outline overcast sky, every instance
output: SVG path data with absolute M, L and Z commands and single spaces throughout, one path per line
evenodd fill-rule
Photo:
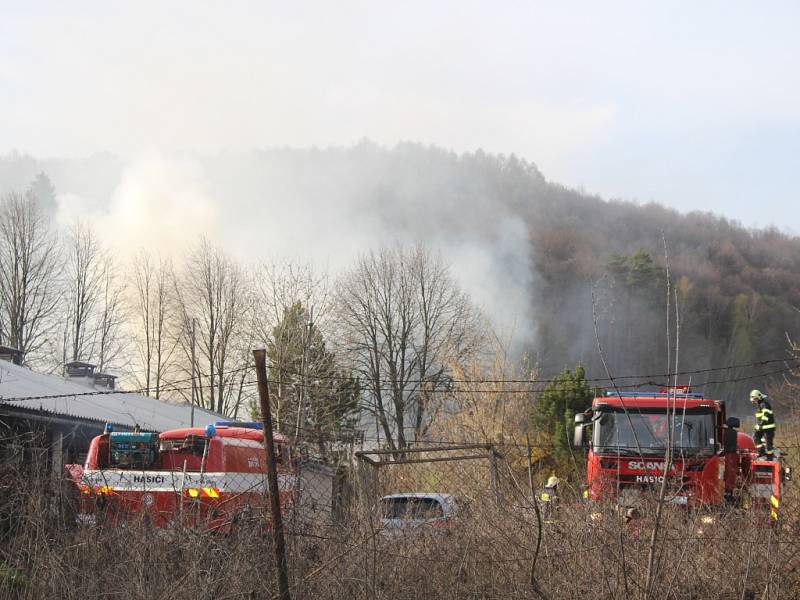
M 518 154 L 538 165 L 547 178 L 609 197 L 661 202 L 683 210 L 710 209 L 756 226 L 773 224 L 800 233 L 796 180 L 800 169 L 800 5 L 795 2 L 585 2 L 279 2 L 37 2 L 0 0 L 0 154 L 14 149 L 38 156 L 81 156 L 106 150 L 130 157 L 146 152 L 242 150 L 275 146 L 348 145 L 365 136 L 385 145 L 408 139 L 453 148 Z

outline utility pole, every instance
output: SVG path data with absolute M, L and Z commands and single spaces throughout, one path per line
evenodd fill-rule
M 288 572 L 284 531 L 281 512 L 278 480 L 277 475 L 277 463 L 274 444 L 273 427 L 270 405 L 270 397 L 266 366 L 266 350 L 253 350 L 260 402 L 260 406 L 264 430 L 264 443 L 267 461 L 267 477 L 268 481 L 272 522 L 272 531 L 276 560 L 276 567 L 278 578 L 279 594 L 280 600 L 291 600 L 288 581 Z
M 308 380 L 307 376 L 308 364 L 308 355 L 313 325 L 313 306 L 310 310 L 309 321 L 307 325 L 302 358 L 301 376 L 302 382 L 299 397 L 298 410 L 296 422 L 295 441 L 299 440 L 301 425 L 305 425 L 306 396 L 308 388 Z
M 192 317 L 191 334 L 191 352 L 192 372 L 191 379 L 192 383 L 191 400 L 190 426 L 194 428 L 194 417 L 196 400 L 195 370 L 196 372 L 195 343 L 195 327 L 196 319 Z

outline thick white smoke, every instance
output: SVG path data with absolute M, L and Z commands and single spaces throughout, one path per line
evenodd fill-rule
M 151 153 L 134 161 L 127 166 L 113 195 L 107 213 L 99 218 L 100 229 L 106 241 L 124 255 L 144 249 L 169 256 L 179 255 L 202 234 L 214 240 L 219 233 L 221 203 L 208 196 L 202 171 L 197 164 L 189 160 L 181 160 Z
M 221 245 L 244 262 L 292 260 L 306 262 L 331 271 L 332 276 L 350 266 L 360 253 L 397 243 L 423 243 L 450 263 L 454 277 L 491 319 L 497 330 L 520 346 L 532 342 L 533 328 L 529 313 L 532 278 L 528 230 L 522 219 L 500 206 L 490 192 L 464 185 L 465 167 L 455 155 L 415 146 L 389 151 L 367 143 L 348 150 L 273 151 L 213 157 L 179 157 L 152 153 L 124 162 L 107 204 L 86 202 L 70 190 L 60 190 L 61 221 L 79 217 L 94 223 L 102 239 L 124 259 L 143 249 L 178 260 L 202 235 Z

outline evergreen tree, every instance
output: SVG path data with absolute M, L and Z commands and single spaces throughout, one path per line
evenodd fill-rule
M 661 300 L 666 279 L 665 269 L 657 265 L 648 252 L 640 249 L 630 256 L 616 254 L 612 254 L 607 263 L 607 269 L 617 284 L 622 286 L 628 293 L 645 298 Z
M 25 196 L 30 200 L 35 200 L 44 212 L 51 215 L 56 213 L 57 209 L 57 202 L 55 189 L 50 179 L 44 172 L 40 172 L 34 179 L 29 186 Z
M 627 372 L 646 373 L 650 364 L 657 364 L 661 358 L 666 356 L 666 340 L 664 323 L 666 290 L 666 272 L 664 268 L 656 264 L 651 255 L 642 249 L 631 255 L 612 254 L 606 265 L 606 269 L 611 278 L 610 297 L 613 301 L 611 315 L 607 324 L 609 328 L 605 343 L 609 361 L 613 369 L 625 364 Z
M 597 392 L 589 386 L 583 365 L 579 365 L 573 370 L 566 368 L 539 394 L 531 416 L 532 429 L 537 432 L 544 433 L 544 438 L 553 446 L 552 457 L 558 461 L 563 460 L 566 456 L 571 438 L 571 433 L 574 426 L 574 416 L 590 407 L 591 403 Z
M 274 327 L 267 348 L 267 353 L 270 364 L 270 378 L 274 395 L 274 416 L 277 429 L 284 434 L 313 443 L 322 460 L 328 460 L 338 441 L 351 439 L 358 421 L 360 386 L 358 380 L 338 366 L 335 354 L 328 349 L 322 334 L 311 321 L 309 313 L 299 301 L 284 311 L 283 318 Z

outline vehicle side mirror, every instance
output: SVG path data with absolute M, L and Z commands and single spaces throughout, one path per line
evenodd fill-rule
M 587 416 L 583 413 L 579 413 L 574 415 L 574 422 L 577 424 L 581 424 L 585 423 L 586 417 Z
M 573 448 L 584 448 L 584 425 L 581 423 L 577 423 L 575 427 L 573 441 Z
M 727 427 L 731 429 L 735 429 L 740 427 L 740 419 L 736 417 L 731 417 L 727 418 L 726 423 Z

